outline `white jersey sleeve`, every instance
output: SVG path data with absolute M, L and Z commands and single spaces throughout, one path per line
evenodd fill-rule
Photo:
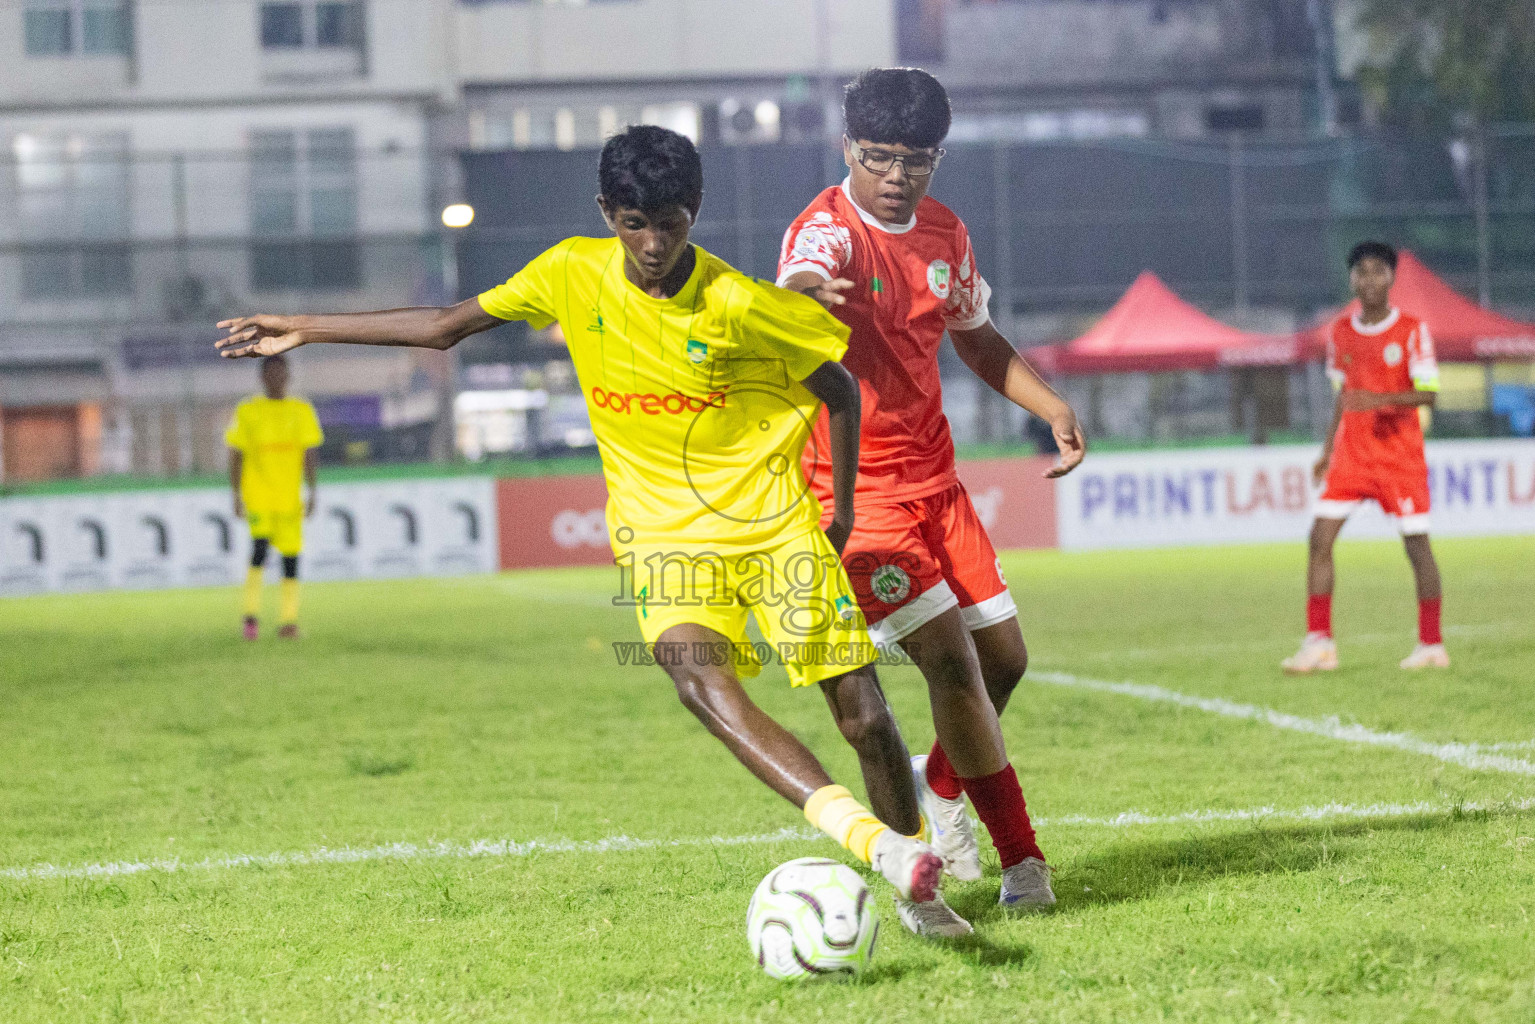
M 847 225 L 840 222 L 833 214 L 822 211 L 791 226 L 784 238 L 777 282 L 781 286 L 795 274 L 808 271 L 828 280 L 838 277 L 852 262 L 852 234 Z

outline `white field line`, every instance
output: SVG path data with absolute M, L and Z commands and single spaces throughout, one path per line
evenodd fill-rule
M 1471 769 L 1535 777 L 1535 763 L 1486 751 L 1477 745 L 1454 742 L 1437 743 L 1402 732 L 1378 732 L 1359 724 L 1346 724 L 1334 715 L 1324 719 L 1310 719 L 1260 706 L 1186 694 L 1149 684 L 1097 680 L 1062 672 L 1041 671 L 1030 673 L 1026 678 L 1040 683 L 1112 693 L 1158 703 L 1166 703 L 1229 717 L 1263 722 L 1277 729 L 1306 733 L 1340 741 L 1390 748 L 1425 756 Z
M 0 878 L 17 880 L 84 879 L 109 878 L 148 873 L 170 873 L 262 867 L 267 868 L 303 867 L 383 861 L 414 861 L 448 859 L 497 859 L 527 857 L 539 853 L 574 854 L 606 854 L 658 849 L 759 845 L 824 840 L 824 833 L 804 828 L 785 828 L 774 832 L 737 836 L 659 840 L 618 836 L 588 841 L 560 840 L 480 840 L 469 842 L 392 843 L 369 847 L 320 847 L 305 851 L 221 856 L 186 862 L 176 858 L 66 865 L 46 863 L 0 869 Z M 1193 825 L 1228 822 L 1355 820 L 1448 814 L 1456 810 L 1514 813 L 1535 809 L 1535 798 L 1515 801 L 1466 802 L 1455 805 L 1427 803 L 1354 805 L 1337 803 L 1297 808 L 1206 809 L 1165 815 L 1128 811 L 1109 817 L 1074 815 L 1033 819 L 1037 827 L 1088 827 L 1119 828 L 1166 825 Z

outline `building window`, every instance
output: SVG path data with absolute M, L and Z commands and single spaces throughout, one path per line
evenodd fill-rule
M 285 2 L 263 2 L 260 9 L 261 41 L 264 49 L 326 49 L 361 48 L 363 32 L 363 8 L 360 0 L 285 0 Z
M 126 0 L 26 0 L 23 33 L 26 53 L 30 56 L 109 55 L 128 53 L 131 33 Z
M 360 285 L 360 253 L 357 239 L 357 177 L 355 143 L 351 128 L 334 128 L 303 131 L 259 131 L 251 135 L 250 210 L 252 233 L 252 285 L 259 290 L 349 290 Z
M 23 297 L 41 299 L 105 297 L 131 294 L 133 286 L 132 252 L 128 240 L 130 232 L 130 172 L 126 136 L 23 133 L 12 139 L 12 151 L 16 167 L 16 222 L 21 243 L 19 250 Z

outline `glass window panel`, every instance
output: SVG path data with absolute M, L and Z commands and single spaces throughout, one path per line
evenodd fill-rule
M 298 48 L 304 46 L 303 19 L 303 6 L 298 3 L 263 3 L 261 10 L 261 40 L 264 48 Z
M 317 187 L 310 192 L 311 228 L 315 235 L 339 235 L 355 233 L 357 218 L 357 201 L 355 189 L 349 186 L 339 187 Z
M 355 147 L 353 131 L 348 128 L 311 130 L 308 134 L 309 159 L 312 172 L 317 175 L 352 175 L 355 170 Z
M 288 290 L 304 287 L 308 277 L 308 255 L 301 243 L 260 243 L 252 246 L 251 252 L 252 268 L 252 287 L 259 290 Z
M 297 146 L 295 133 L 290 131 L 259 131 L 250 133 L 251 175 L 254 184 L 290 180 L 297 172 Z
M 355 242 L 318 242 L 310 244 L 311 287 L 321 290 L 350 290 L 360 287 L 360 248 Z
M 132 260 L 130 246 L 123 244 L 94 246 L 82 249 L 79 257 L 81 294 L 88 296 L 102 296 L 132 294 Z
M 361 44 L 361 33 L 362 13 L 360 5 L 354 2 L 321 2 L 316 5 L 316 42 L 319 47 L 355 47 Z
M 55 298 L 68 296 L 73 289 L 74 275 L 74 262 L 68 249 L 53 247 L 25 249 L 21 254 L 22 292 L 26 298 Z
M 269 235 L 290 235 L 298 233 L 297 206 L 297 195 L 292 190 L 272 189 L 254 191 L 251 197 L 251 225 L 254 233 Z
M 129 23 L 125 7 L 120 5 L 90 5 L 83 9 L 82 51 L 86 53 L 105 54 L 125 54 L 129 52 Z
M 25 11 L 24 24 L 25 50 L 28 55 L 37 56 L 66 55 L 72 51 L 72 18 L 69 9 L 41 7 Z

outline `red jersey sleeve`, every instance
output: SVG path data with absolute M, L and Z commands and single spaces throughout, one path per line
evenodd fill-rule
M 991 289 L 976 267 L 968 231 L 961 220 L 957 225 L 955 240 L 957 261 L 943 314 L 946 327 L 952 330 L 974 330 L 990 320 L 988 305 Z
M 853 256 L 851 231 L 848 225 L 833 213 L 824 210 L 801 216 L 786 232 L 782 248 L 777 283 L 781 286 L 793 275 L 806 271 L 814 273 L 827 280 L 835 279 L 851 264 Z

